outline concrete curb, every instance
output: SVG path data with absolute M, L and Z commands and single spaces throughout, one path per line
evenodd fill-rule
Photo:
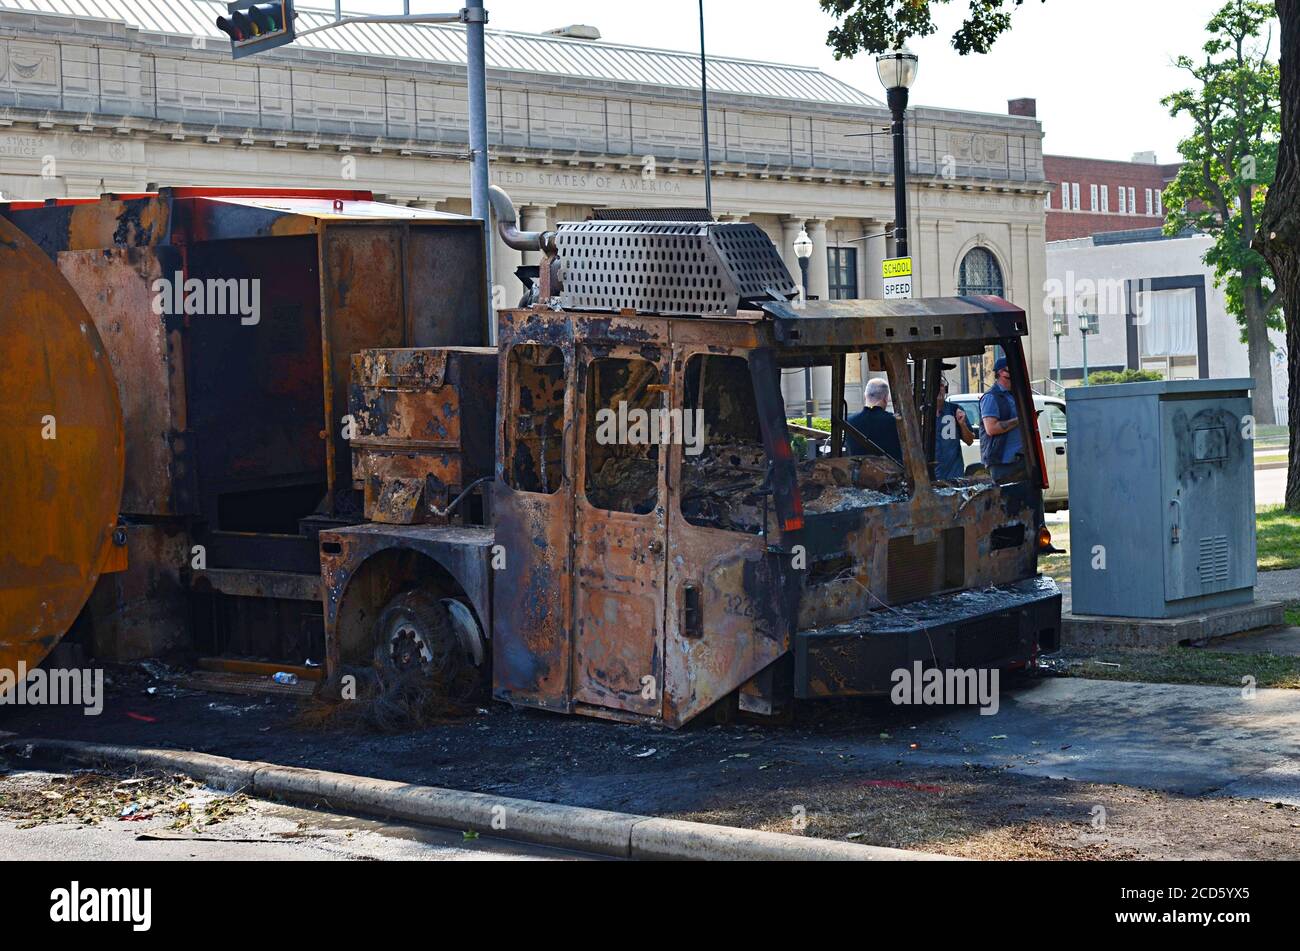
M 498 835 L 521 841 L 578 850 L 616 857 L 628 857 L 631 829 L 642 817 L 594 809 L 551 804 L 292 767 L 264 766 L 254 776 L 252 793 L 296 802 L 322 803 L 389 818 Z
M 538 802 L 224 757 L 189 751 L 143 748 L 62 740 L 16 738 L 0 741 L 0 749 L 20 755 L 43 753 L 82 765 L 128 764 L 184 773 L 216 788 L 306 804 L 321 805 L 381 817 L 483 833 L 510 839 L 614 857 L 646 860 L 843 861 L 952 860 L 949 856 L 806 837 Z
M 661 818 L 645 818 L 635 824 L 631 831 L 631 858 L 643 860 L 824 861 L 858 861 L 865 860 L 902 861 L 957 860 L 949 856 L 763 831 Z

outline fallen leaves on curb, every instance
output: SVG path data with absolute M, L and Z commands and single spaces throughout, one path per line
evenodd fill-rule
M 157 818 L 172 818 L 172 829 L 199 829 L 248 811 L 248 799 L 243 794 L 208 796 L 203 785 L 185 775 L 146 771 L 124 777 L 86 769 L 66 775 L 49 776 L 33 774 L 9 777 L 0 788 L 0 816 L 17 822 L 21 830 L 52 823 L 71 822 L 92 826 L 107 821 L 139 822 Z

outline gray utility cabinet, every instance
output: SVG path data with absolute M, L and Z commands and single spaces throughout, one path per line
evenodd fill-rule
M 1145 618 L 1171 618 L 1252 601 L 1256 572 L 1253 440 L 1249 418 L 1251 379 L 1207 379 L 1076 387 L 1066 391 L 1069 434 L 1072 610 L 1074 614 Z

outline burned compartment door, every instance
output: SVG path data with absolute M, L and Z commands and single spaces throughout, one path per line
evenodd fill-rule
M 108 354 L 116 382 L 126 431 L 126 466 L 120 511 L 136 515 L 163 516 L 193 513 L 192 466 L 187 464 L 185 385 L 182 332 L 184 305 L 173 307 L 183 293 L 172 285 L 184 265 L 176 248 L 115 248 L 90 251 L 64 251 L 58 256 L 58 268 L 86 306 Z M 169 293 L 162 295 L 155 288 L 166 287 Z
M 667 403 L 666 373 L 660 363 L 645 358 L 645 349 L 605 347 L 598 356 L 585 348 L 579 349 L 579 411 L 576 443 L 579 459 L 575 512 L 574 553 L 575 604 L 574 699 L 581 703 L 658 717 L 661 709 L 666 534 L 660 420 Z
M 493 695 L 508 703 L 570 711 L 569 672 L 570 656 L 572 496 L 571 477 L 573 400 L 571 343 L 557 334 L 554 343 L 511 342 L 509 332 L 503 333 L 498 412 L 498 448 L 493 500 L 497 544 L 493 554 Z
M 324 368 L 324 417 L 322 431 L 326 438 L 330 514 L 360 516 L 359 499 L 345 501 L 351 494 L 351 450 L 344 436 L 343 417 L 347 413 L 352 355 L 363 350 L 399 347 L 407 343 L 403 268 L 405 228 L 400 225 L 333 221 L 322 229 L 321 246 L 322 356 Z
M 788 439 L 780 439 L 788 469 L 783 475 L 770 475 L 783 464 L 767 448 L 779 445 L 774 433 L 785 428 L 779 389 L 779 368 L 768 358 L 755 368 L 744 351 L 731 352 L 719 347 L 693 347 L 675 352 L 675 400 L 682 410 L 683 429 L 694 437 L 671 444 L 668 468 L 670 530 L 665 647 L 664 721 L 678 727 L 729 695 L 781 657 L 789 649 L 791 621 L 798 614 L 794 573 L 784 571 L 782 556 L 767 551 L 768 542 L 777 543 L 782 508 L 773 497 L 772 486 L 783 479 L 789 483 L 789 501 L 798 501 Z M 802 510 L 791 509 L 788 516 L 802 517 Z

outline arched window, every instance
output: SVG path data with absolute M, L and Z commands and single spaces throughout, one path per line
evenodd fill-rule
M 958 295 L 989 295 L 1005 297 L 1005 289 L 1002 271 L 994 255 L 987 248 L 977 247 L 967 253 L 960 264 Z

